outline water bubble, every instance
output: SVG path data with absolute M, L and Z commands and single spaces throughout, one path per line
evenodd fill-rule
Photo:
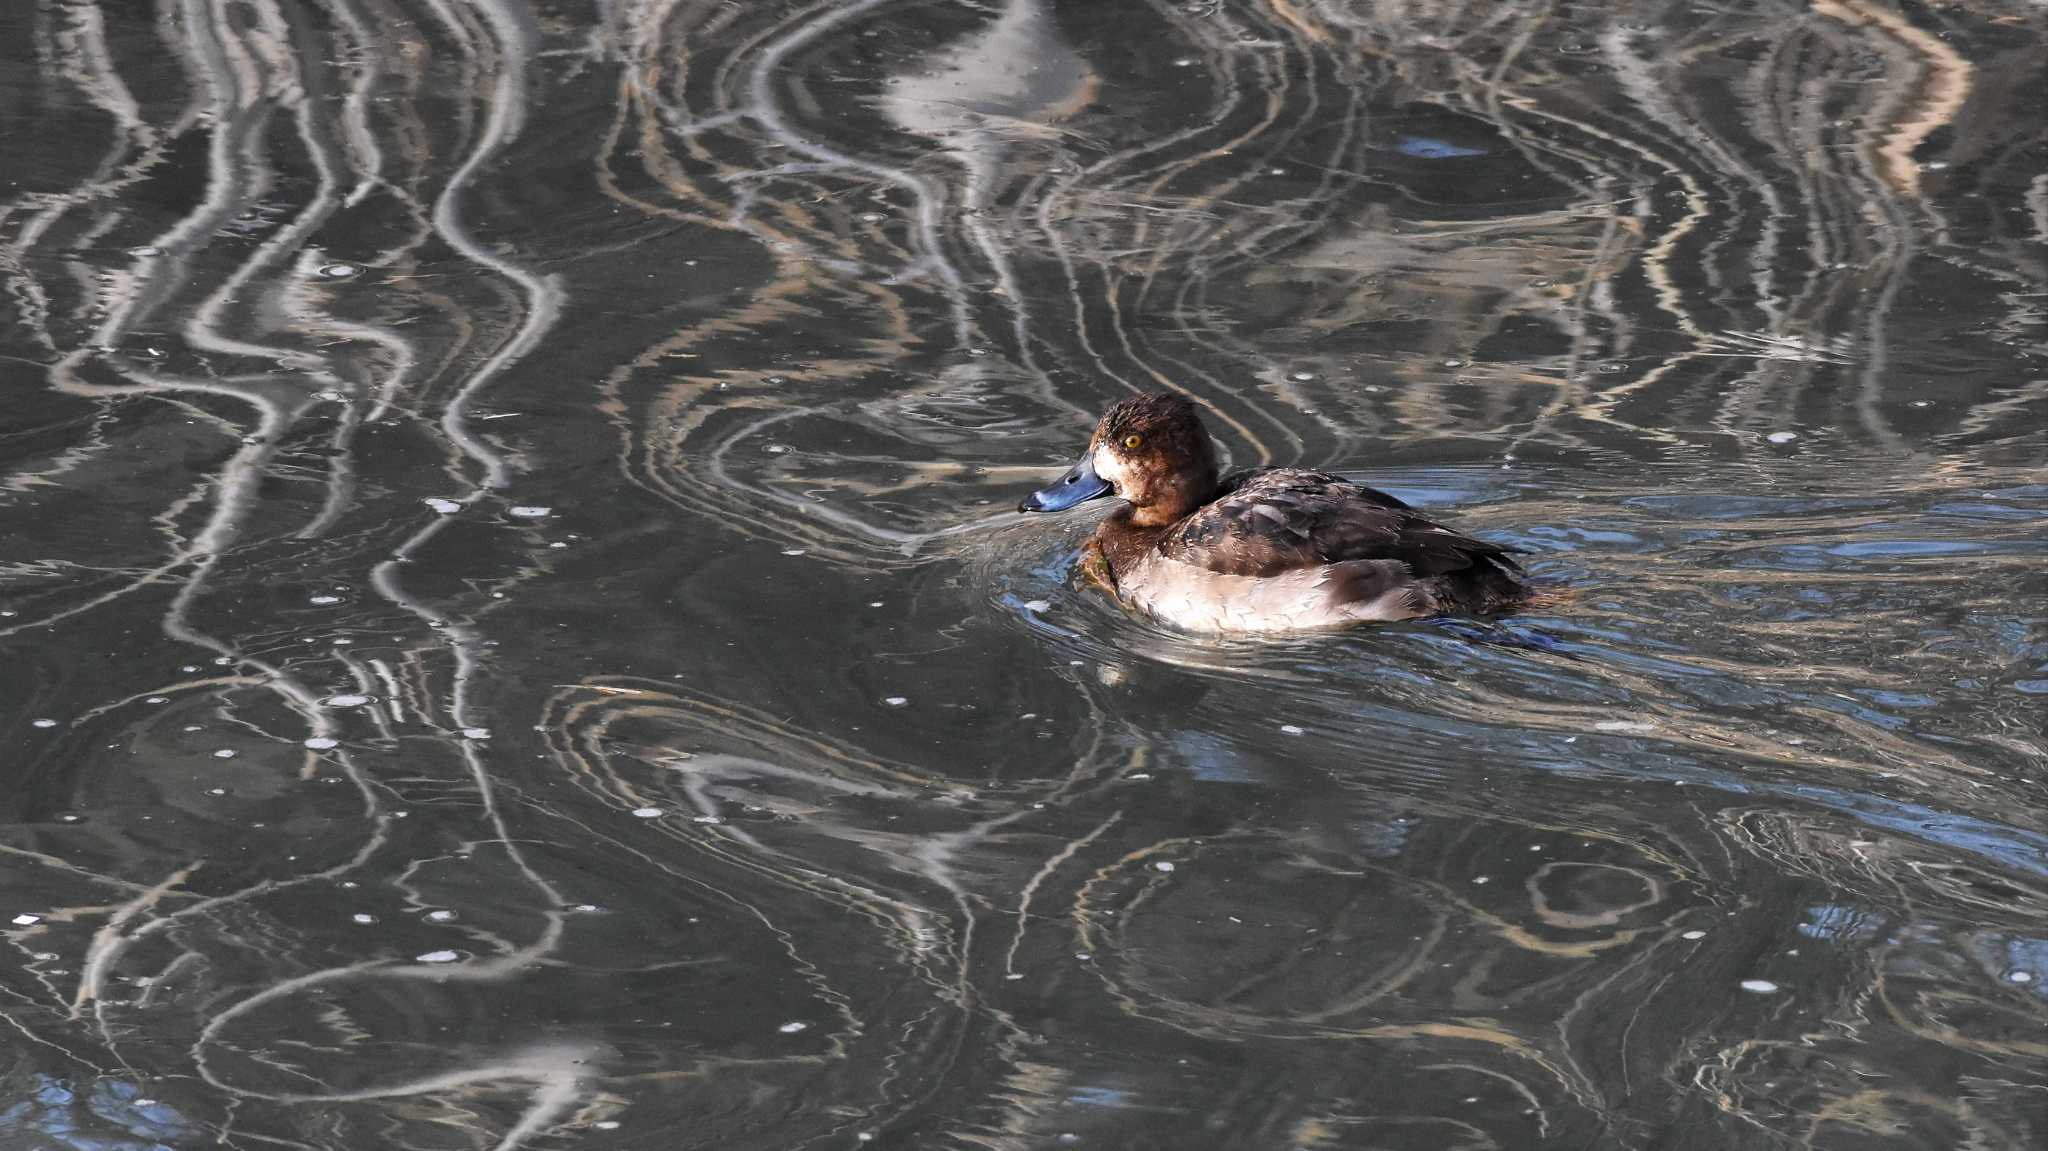
M 546 506 L 523 505 L 509 508 L 508 512 L 512 517 L 534 519 L 547 517 L 551 514 L 552 508 Z
M 213 754 L 215 758 L 227 759 L 234 758 L 237 754 L 235 750 L 223 748 L 216 750 Z
M 610 1120 L 602 1120 L 594 1123 L 593 1128 L 600 1130 L 617 1130 L 621 1125 L 620 1121 Z
M 329 279 L 344 279 L 353 277 L 359 274 L 361 270 L 358 266 L 345 263 L 337 262 L 321 266 L 317 271 L 321 277 Z
M 1743 980 L 1740 985 L 1743 990 L 1758 994 L 1773 994 L 1780 990 L 1779 985 L 1772 981 L 1760 979 Z
M 807 1030 L 810 1024 L 800 1021 L 793 1021 L 782 1024 L 778 1029 L 782 1034 L 795 1034 Z
M 872 223 L 881 222 L 887 218 L 884 213 L 874 212 L 866 212 L 860 214 L 858 218 L 863 222 Z
M 640 807 L 632 810 L 631 814 L 636 817 L 645 819 L 658 818 L 664 814 L 664 810 L 659 807 Z
M 2010 982 L 2024 984 L 2033 981 L 2034 977 L 2032 973 L 2024 970 L 2014 970 L 2007 977 Z
M 1599 365 L 1596 370 L 1603 374 L 1619 374 L 1627 370 L 1626 365 L 1618 362 L 1607 362 Z
M 304 740 L 302 744 L 305 748 L 318 751 L 331 749 L 338 746 L 338 740 L 327 737 L 311 737 Z
M 1694 929 L 1683 933 L 1681 938 L 1688 940 L 1696 940 L 1704 938 L 1707 933 L 1703 930 Z
M 886 705 L 893 708 L 899 708 L 907 706 L 909 702 L 908 697 L 896 696 L 886 697 L 881 701 Z
M 435 909 L 426 913 L 425 918 L 435 922 L 447 922 L 458 918 L 455 911 L 444 909 Z
M 374 916 L 366 913 L 357 913 L 351 916 L 353 922 L 366 925 L 375 923 L 376 919 Z
M 460 958 L 459 953 L 452 950 L 436 950 L 419 955 L 415 958 L 418 962 L 434 964 L 454 962 Z
M 322 701 L 323 706 L 334 708 L 350 708 L 364 705 L 372 702 L 372 697 L 366 695 L 352 694 L 339 694 L 328 697 Z
M 206 794 L 213 796 L 226 796 L 227 790 L 221 787 L 208 788 Z
M 51 718 L 39 718 L 31 722 L 33 726 L 39 728 L 53 728 L 58 725 L 58 721 Z
M 308 602 L 315 605 L 330 605 L 342 602 L 342 597 L 333 595 L 323 595 L 310 597 Z
M 1795 441 L 1798 437 L 1797 433 L 1789 431 L 1781 431 L 1771 433 L 1765 437 L 1771 444 L 1786 444 Z
M 146 698 L 144 702 L 148 704 L 156 705 L 160 705 L 168 702 L 168 698 L 160 696 L 152 696 Z
M 799 548 L 786 548 L 781 551 L 781 555 L 793 557 L 800 556 L 807 554 L 807 549 Z
M 1169 861 L 1159 861 L 1153 865 L 1155 870 L 1162 872 L 1172 872 L 1176 869 L 1176 865 Z
M 1306 370 L 1293 372 L 1290 378 L 1297 382 L 1310 382 L 1317 378 L 1315 373 Z

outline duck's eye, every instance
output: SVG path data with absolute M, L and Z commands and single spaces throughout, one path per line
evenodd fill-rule
M 1123 446 L 1127 449 L 1136 449 L 1143 443 L 1143 437 L 1139 435 L 1129 435 L 1123 441 Z

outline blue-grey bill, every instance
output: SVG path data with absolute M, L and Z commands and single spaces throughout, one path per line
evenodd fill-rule
M 1096 474 L 1092 467 L 1092 455 L 1086 456 L 1054 484 L 1030 494 L 1019 504 L 1019 510 L 1025 512 L 1065 510 L 1086 501 L 1110 493 L 1110 485 Z

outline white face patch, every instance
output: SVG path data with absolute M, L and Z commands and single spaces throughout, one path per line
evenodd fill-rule
M 1124 461 L 1120 458 L 1104 444 L 1098 444 L 1092 455 L 1092 466 L 1098 477 L 1111 485 L 1113 491 L 1120 496 L 1124 494 L 1126 475 Z

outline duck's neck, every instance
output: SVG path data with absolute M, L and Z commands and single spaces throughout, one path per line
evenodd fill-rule
M 1166 530 L 1165 524 L 1149 526 L 1137 523 L 1133 508 L 1127 505 L 1116 509 L 1098 525 L 1095 537 L 1113 573 L 1128 574 L 1142 558 L 1155 546 Z
M 1162 528 L 1177 522 L 1214 498 L 1219 484 L 1217 467 L 1204 442 L 1200 458 L 1196 464 L 1150 486 L 1145 494 L 1149 497 L 1143 505 L 1130 507 L 1131 522 L 1136 526 Z

